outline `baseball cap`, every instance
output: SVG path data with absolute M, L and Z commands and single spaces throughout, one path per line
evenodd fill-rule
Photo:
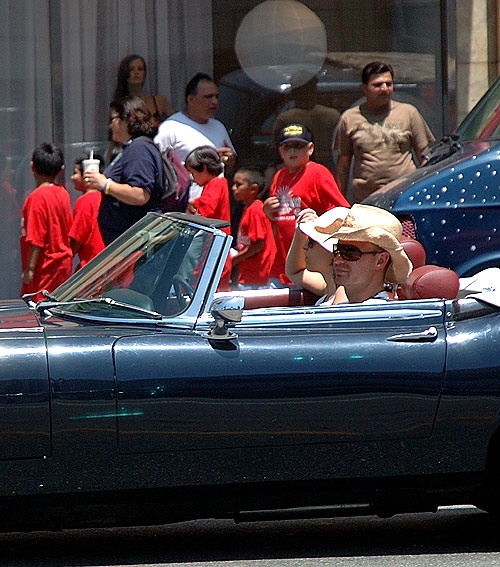
M 281 130 L 279 138 L 279 146 L 287 142 L 301 142 L 306 144 L 312 141 L 311 135 L 307 128 L 301 124 L 296 123 L 288 125 Z

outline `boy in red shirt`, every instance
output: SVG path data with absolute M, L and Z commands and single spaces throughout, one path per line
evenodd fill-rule
M 234 175 L 232 189 L 235 201 L 244 203 L 244 209 L 239 224 L 236 247 L 231 250 L 232 265 L 237 267 L 237 282 L 240 289 L 268 287 L 270 271 L 273 264 L 276 250 L 270 222 L 263 211 L 263 203 L 258 198 L 258 194 L 264 189 L 265 181 L 261 172 L 257 169 L 248 167 L 239 169 Z
M 281 130 L 279 141 L 279 152 L 285 167 L 277 171 L 273 178 L 269 193 L 270 197 L 264 202 L 264 211 L 272 223 L 276 244 L 277 251 L 273 267 L 271 271 L 271 276 L 279 286 L 292 284 L 285 274 L 285 268 L 286 256 L 291 244 L 295 229 L 296 219 L 301 210 L 307 208 L 313 209 L 319 216 L 328 210 L 338 206 L 350 207 L 349 203 L 340 192 L 331 172 L 325 166 L 309 160 L 315 148 L 310 133 L 305 126 L 298 124 L 291 124 Z
M 71 248 L 74 255 L 78 254 L 80 261 L 75 270 L 80 269 L 102 250 L 104 249 L 104 243 L 102 239 L 98 224 L 97 217 L 101 200 L 101 192 L 92 188 L 86 188 L 83 176 L 83 161 L 90 157 L 87 155 L 83 155 L 74 162 L 72 179 L 75 190 L 84 193 L 78 197 L 74 205 L 73 220 L 69 235 Z M 98 159 L 100 163 L 99 169 L 102 173 L 104 163 L 103 157 L 94 154 L 94 159 Z
M 72 220 L 69 194 L 63 186 L 55 184 L 55 178 L 64 169 L 62 149 L 50 143 L 44 143 L 34 149 L 31 166 L 37 187 L 26 199 L 22 207 L 21 230 L 21 239 L 22 279 L 21 296 L 25 294 L 34 294 L 33 301 L 42 300 L 44 296 L 38 292 L 45 289 L 50 293 L 71 275 L 72 267 L 72 253 L 69 242 L 69 231 Z
M 223 165 L 217 152 L 212 146 L 201 146 L 196 148 L 186 157 L 185 166 L 191 175 L 195 183 L 203 188 L 199 197 L 189 200 L 186 212 L 199 215 L 208 218 L 231 221 L 230 213 L 229 190 L 227 180 L 221 176 L 223 172 Z M 228 291 L 231 272 L 231 260 L 228 254 L 218 287 L 218 291 Z M 227 226 L 223 231 L 230 235 L 232 230 Z

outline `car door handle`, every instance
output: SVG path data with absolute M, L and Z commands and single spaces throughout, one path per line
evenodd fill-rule
M 435 341 L 438 336 L 438 331 L 436 327 L 432 326 L 427 329 L 422 331 L 417 332 L 403 333 L 391 336 L 387 338 L 388 341 L 399 342 L 431 342 Z

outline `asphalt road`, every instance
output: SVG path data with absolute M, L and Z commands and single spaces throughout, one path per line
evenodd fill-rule
M 137 528 L 94 530 L 76 530 L 53 533 L 48 532 L 4 534 L 0 536 L 0 565 L 11 567 L 75 567 L 159 566 L 200 567 L 307 567 L 311 566 L 367 567 L 485 567 L 500 566 L 500 548 L 499 525 L 486 514 L 472 508 L 439 509 L 438 514 L 399 515 L 389 519 L 380 519 L 375 517 L 322 520 L 266 522 L 235 525 L 232 521 L 201 521 L 149 528 Z

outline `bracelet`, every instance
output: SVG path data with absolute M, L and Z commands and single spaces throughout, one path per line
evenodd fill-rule
M 107 178 L 104 186 L 102 190 L 102 191 L 105 195 L 109 195 L 110 193 L 110 187 L 113 179 Z

